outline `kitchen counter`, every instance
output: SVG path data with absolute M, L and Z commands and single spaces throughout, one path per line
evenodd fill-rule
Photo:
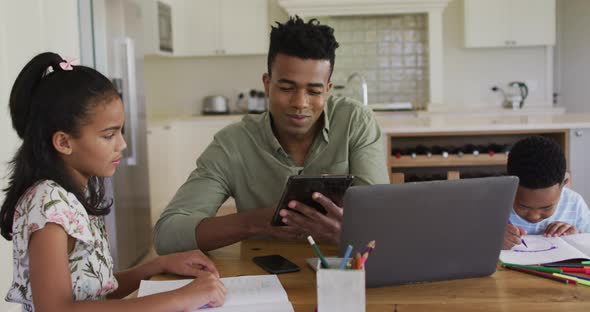
M 590 113 L 584 114 L 557 114 L 547 115 L 543 114 L 519 115 L 495 115 L 469 114 L 451 115 L 447 114 L 421 115 L 411 111 L 402 112 L 375 112 L 376 118 L 384 133 L 417 133 L 440 132 L 462 132 L 485 131 L 507 131 L 520 130 L 590 128 Z M 215 125 L 228 125 L 241 120 L 246 115 L 240 114 L 225 115 L 189 116 L 150 122 L 150 126 L 166 126 L 172 123 L 188 123 L 197 122 L 202 125 L 206 124 Z
M 564 107 L 539 107 L 531 106 L 516 110 L 506 109 L 498 107 L 454 107 L 448 106 L 442 110 L 394 111 L 374 111 L 376 117 L 388 117 L 396 119 L 412 119 L 418 117 L 436 117 L 465 116 L 470 117 L 475 116 L 486 117 L 491 117 L 538 116 L 562 115 L 566 113 Z M 241 120 L 245 114 L 236 113 L 225 115 L 194 115 L 190 116 L 186 115 L 170 116 L 158 118 L 149 118 L 149 125 L 166 125 L 178 121 L 188 122 L 193 121 L 225 121 L 229 123 Z
M 536 130 L 542 129 L 546 130 L 561 129 L 584 128 L 590 128 L 590 114 L 565 114 L 561 115 L 541 115 L 519 116 L 491 116 L 473 115 L 451 116 L 438 116 L 407 118 L 402 118 L 392 117 L 385 115 L 378 115 L 376 118 L 384 133 L 425 133 L 450 132 L 503 131 Z

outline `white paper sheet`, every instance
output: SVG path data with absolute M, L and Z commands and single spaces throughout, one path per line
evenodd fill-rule
M 208 308 L 207 311 L 247 311 L 264 311 L 293 312 L 293 307 L 289 301 L 285 291 L 276 275 L 259 275 L 255 276 L 247 276 L 224 278 L 220 279 L 228 289 L 223 306 L 218 308 Z M 192 281 L 190 280 L 150 281 L 142 280 L 138 292 L 138 297 L 141 297 L 177 289 L 186 285 Z
M 528 265 L 541 264 L 580 258 L 589 258 L 590 244 L 590 234 L 578 234 L 560 237 L 544 237 L 541 235 L 525 235 L 523 238 L 527 244 L 528 248 L 521 244 L 513 247 L 511 250 L 503 250 L 500 254 L 500 261 L 515 264 Z

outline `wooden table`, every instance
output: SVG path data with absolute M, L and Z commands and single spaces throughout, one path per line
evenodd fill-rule
M 499 267 L 497 272 L 489 277 L 376 288 L 367 288 L 366 293 L 367 311 L 515 311 L 521 312 L 528 311 L 590 311 L 590 287 L 569 285 L 505 269 Z M 279 254 L 294 262 L 301 267 L 301 272 L 278 275 L 281 282 L 286 291 L 295 311 L 314 311 L 316 300 L 315 273 L 305 264 L 305 259 L 316 256 L 310 246 L 304 243 L 295 243 L 264 241 L 245 241 L 216 250 L 208 253 L 215 263 L 223 277 L 268 274 L 251 261 L 252 257 L 264 255 Z M 335 246 L 320 246 L 325 256 L 334 256 L 337 250 Z M 164 275 L 154 277 L 154 280 L 174 279 L 179 277 Z

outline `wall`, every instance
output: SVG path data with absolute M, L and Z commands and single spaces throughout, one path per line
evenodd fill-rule
M 334 28 L 336 37 L 340 46 L 336 51 L 336 64 L 332 79 L 335 85 L 346 85 L 345 89 L 341 91 L 335 89 L 335 93 L 340 93 L 362 100 L 360 84 L 358 78 L 347 85 L 347 79 L 349 75 L 356 72 L 361 74 L 366 79 L 369 104 L 382 103 L 411 102 L 416 109 L 424 108 L 429 99 L 428 36 L 427 14 L 406 14 L 402 15 L 367 16 L 319 17 L 320 21 Z
M 590 69 L 590 34 L 588 30 L 590 27 L 590 1 L 584 0 L 557 0 L 557 28 L 556 69 L 555 90 L 559 95 L 558 100 L 559 104 L 565 106 L 568 112 L 590 112 Z
M 443 13 L 444 71 L 444 91 L 445 105 L 452 106 L 488 106 L 501 105 L 497 103 L 499 97 L 489 90 L 493 85 L 506 84 L 512 81 L 536 81 L 536 86 L 529 84 L 531 91 L 524 106 L 550 106 L 551 100 L 546 98 L 547 89 L 546 68 L 546 49 L 542 47 L 494 48 L 473 48 L 467 49 L 463 47 L 464 28 L 463 11 L 464 4 L 463 0 L 452 0 Z
M 79 56 L 79 50 L 77 0 L 65 0 L 51 1 L 51 5 L 43 0 L 16 1 L 0 0 L 0 69 L 0 122 L 0 140 L 2 144 L 0 150 L 0 188 L 6 188 L 8 171 L 6 165 L 13 155 L 19 143 L 18 138 L 12 128 L 7 104 L 11 87 L 17 75 L 24 65 L 36 54 L 43 51 L 55 51 L 64 56 Z M 20 306 L 5 302 L 3 299 L 12 281 L 12 252 L 11 243 L 0 237 L 0 311 L 20 311 Z M 0 192 L 0 203 L 4 198 L 4 194 Z
M 5 166 L 6 162 L 10 159 L 17 141 L 15 133 L 12 130 L 6 103 L 8 102 L 8 94 L 9 90 L 8 81 L 12 79 L 12 74 L 7 73 L 12 70 L 7 60 L 7 38 L 5 26 L 3 22 L 0 26 L 0 68 L 3 68 L 0 72 L 0 103 L 4 103 L 0 107 L 0 141 L 2 144 L 0 151 L 0 188 L 6 188 L 6 181 L 5 177 L 7 173 Z M 10 286 L 12 279 L 12 252 L 11 243 L 0 237 L 0 299 L 4 299 L 3 298 Z M 18 305 L 6 303 L 4 300 L 0 300 L 0 311 L 17 311 Z M 5 2 L 1 0 L 0 5 L 0 21 L 7 21 L 6 10 L 7 6 Z M 0 203 L 4 200 L 3 191 L 0 195 Z M 10 68 L 10 70 L 4 70 Z
M 547 90 L 547 50 L 542 47 L 467 49 L 463 47 L 464 24 L 463 19 L 463 0 L 452 0 L 443 13 L 444 67 L 444 90 L 445 106 L 458 107 L 499 107 L 501 98 L 489 89 L 494 85 L 504 85 L 515 80 L 530 82 L 531 91 L 525 106 L 551 106 L 551 99 L 546 98 Z M 260 77 L 265 70 L 265 56 L 238 56 L 232 57 L 189 58 L 175 59 L 146 59 L 146 77 L 148 116 L 151 120 L 178 115 L 190 115 L 198 111 L 202 97 L 209 94 L 220 94 L 228 96 L 235 96 L 235 90 L 242 88 L 261 87 Z
M 216 56 L 212 57 L 177 58 L 157 57 L 146 57 L 145 62 L 146 103 L 148 120 L 163 119 L 176 116 L 189 116 L 200 112 L 202 99 L 208 95 L 223 95 L 228 97 L 233 104 L 237 98 L 238 90 L 249 90 L 253 88 L 263 91 L 262 76 L 266 71 L 266 56 Z

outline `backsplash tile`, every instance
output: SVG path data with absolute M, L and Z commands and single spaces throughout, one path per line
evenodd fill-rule
M 332 79 L 335 85 L 346 85 L 347 77 L 352 73 L 357 72 L 363 75 L 367 81 L 369 103 L 379 103 L 412 102 L 415 109 L 424 109 L 429 97 L 428 65 L 427 18 L 426 14 L 409 14 L 407 15 L 364 16 L 324 17 L 318 18 L 322 23 L 332 26 L 335 30 L 335 35 L 341 47 L 337 51 L 336 62 Z M 354 80 L 345 90 L 334 90 L 335 94 L 339 93 L 362 100 L 359 80 Z

